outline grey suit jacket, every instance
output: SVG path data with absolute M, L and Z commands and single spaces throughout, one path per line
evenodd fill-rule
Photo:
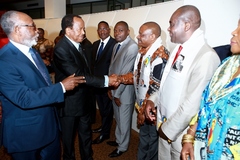
M 120 75 L 121 74 L 125 74 L 133 71 L 133 68 L 136 56 L 138 52 L 138 46 L 135 41 L 128 36 L 123 42 L 115 57 L 114 56 L 115 51 L 116 53 L 116 49 L 118 45 L 119 44 L 115 44 L 113 51 L 112 57 L 109 69 L 109 75 L 114 74 Z M 134 86 L 132 85 L 125 85 L 121 84 L 116 90 L 112 90 L 112 96 L 118 98 L 120 98 L 121 103 L 124 104 L 129 104 L 134 103 L 135 99 Z

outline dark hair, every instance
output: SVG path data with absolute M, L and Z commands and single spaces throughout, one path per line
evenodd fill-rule
M 123 21 L 119 21 L 119 23 L 118 21 L 116 25 L 119 24 L 123 24 L 129 31 L 129 27 L 127 23 L 128 22 Z
M 106 24 L 109 28 L 109 24 L 105 21 L 100 21 L 98 24 L 98 25 L 102 23 Z
M 73 21 L 74 17 L 79 18 L 81 18 L 81 16 L 73 14 L 68 14 L 66 15 L 62 18 L 61 25 L 63 31 L 65 34 L 65 29 L 69 27 L 70 28 L 74 27 L 73 26 Z
M 43 28 L 39 28 L 37 29 L 43 32 L 44 35 L 44 31 L 45 32 Z

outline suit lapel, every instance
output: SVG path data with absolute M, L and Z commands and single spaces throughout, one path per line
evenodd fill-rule
M 124 49 L 130 40 L 129 35 L 123 42 L 121 45 L 121 46 L 118 51 L 116 55 L 115 56 L 114 58 L 114 54 L 115 54 L 118 44 L 119 43 L 116 43 L 113 50 L 112 57 L 113 63 L 117 58 L 118 57 L 122 54 L 124 53 L 121 53 L 125 50 Z
M 71 47 L 69 49 L 70 54 L 72 51 L 73 56 L 77 58 L 76 59 L 79 61 L 76 63 L 81 64 L 83 64 L 85 70 L 89 73 L 90 73 L 90 68 L 89 68 L 85 57 L 84 56 L 83 58 L 84 54 L 85 53 L 80 53 L 77 48 L 73 45 L 71 41 L 69 40 L 64 36 L 63 39 L 64 37 L 63 41 L 64 39 Z M 83 50 L 81 51 L 83 52 Z
M 33 70 L 39 77 L 40 78 L 47 84 L 45 85 L 48 85 L 46 81 L 45 80 L 42 75 L 36 67 L 26 55 L 25 55 L 17 48 L 11 43 L 9 43 L 9 47 L 11 51 L 12 50 L 13 57 L 14 57 L 20 61 L 22 63 L 26 64 L 32 68 Z

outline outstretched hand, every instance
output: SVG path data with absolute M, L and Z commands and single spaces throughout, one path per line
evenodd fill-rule
M 80 84 L 82 83 L 86 83 L 85 77 L 83 76 L 77 76 L 76 78 L 74 73 L 73 75 L 71 75 L 63 80 L 62 83 L 66 91 L 72 90 Z

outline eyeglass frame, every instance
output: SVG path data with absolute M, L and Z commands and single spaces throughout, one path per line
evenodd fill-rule
M 36 29 L 36 24 L 29 25 L 25 24 L 21 24 L 23 25 L 18 25 L 16 26 L 29 27 L 34 27 L 32 28 Z

